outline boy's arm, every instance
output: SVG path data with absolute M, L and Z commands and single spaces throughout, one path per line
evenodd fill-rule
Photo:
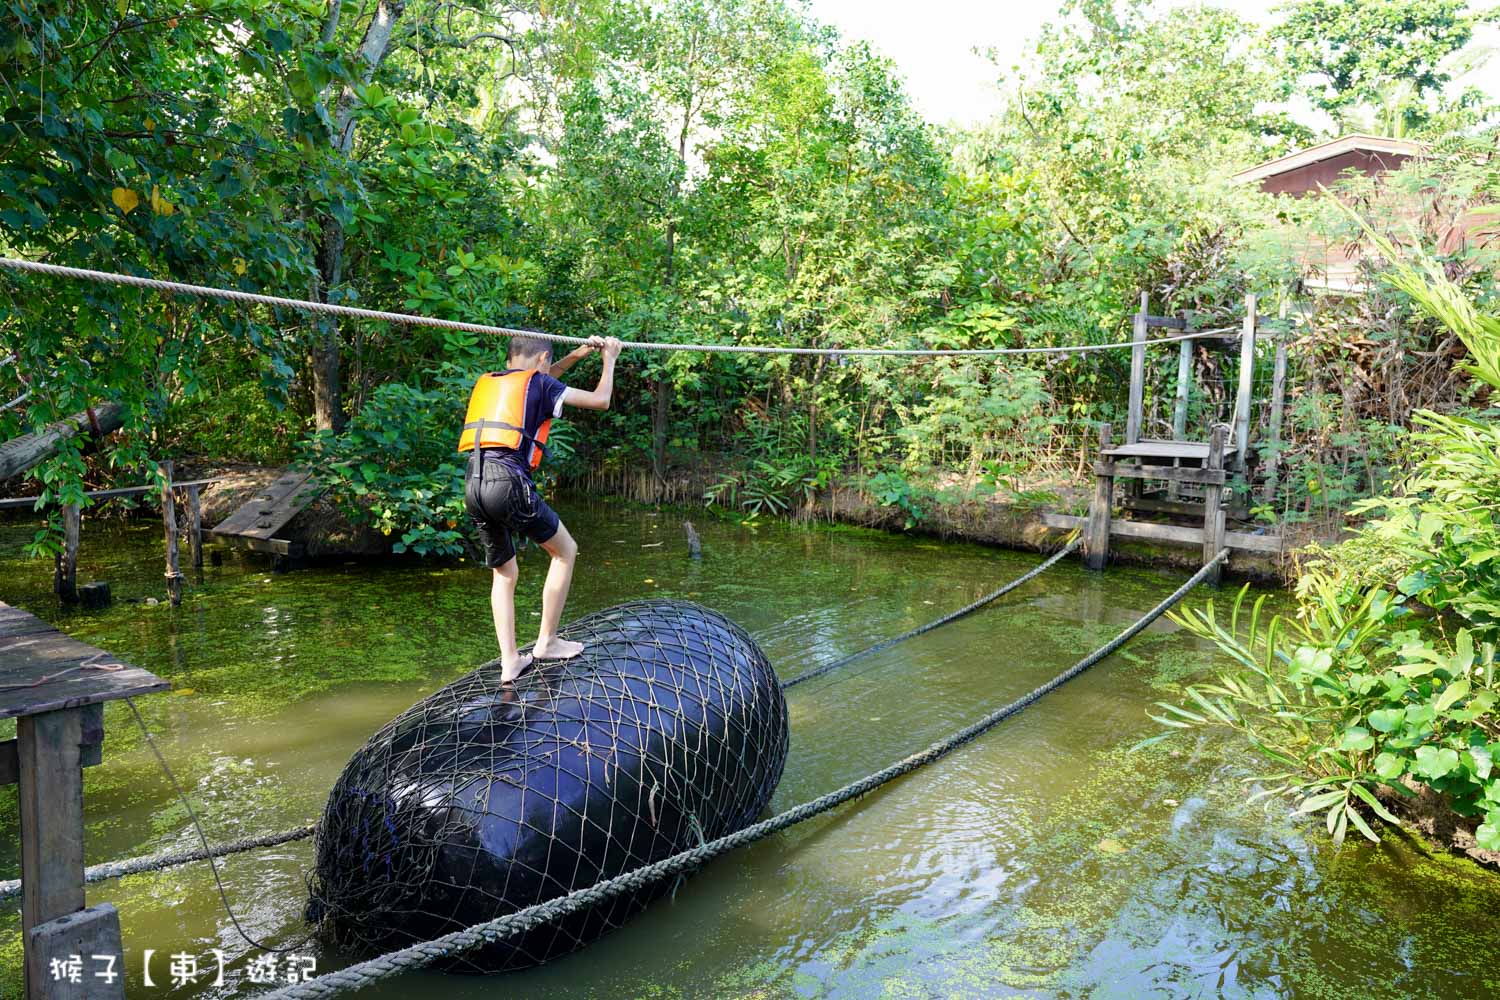
M 580 360 L 586 357 L 596 349 L 602 349 L 605 341 L 602 337 L 595 336 L 588 338 L 587 342 L 554 363 L 550 368 L 548 373 L 554 378 L 558 378 L 570 369 Z
M 611 402 L 615 364 L 621 349 L 621 343 L 617 338 L 609 337 L 603 341 L 603 369 L 598 383 L 592 392 L 571 387 L 566 390 L 562 398 L 564 404 L 582 408 L 598 410 L 607 410 Z

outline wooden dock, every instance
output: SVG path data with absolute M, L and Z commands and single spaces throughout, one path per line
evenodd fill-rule
M 285 556 L 299 555 L 293 542 L 274 536 L 323 492 L 324 488 L 310 472 L 289 467 L 270 485 L 259 491 L 210 531 L 215 538 L 235 546 Z
M 51 959 L 77 954 L 123 955 L 117 912 L 107 904 L 86 909 L 82 768 L 102 762 L 103 703 L 169 689 L 170 683 L 144 669 L 122 662 L 106 651 L 71 638 L 27 612 L 0 602 L 0 719 L 16 718 L 17 738 L 0 743 L 0 784 L 18 784 L 21 828 L 22 925 L 27 1000 L 60 1000 L 65 997 L 123 998 L 123 983 L 86 982 L 86 993 L 51 976 Z

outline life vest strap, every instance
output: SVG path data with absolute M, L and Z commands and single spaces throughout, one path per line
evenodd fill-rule
M 521 442 L 537 449 L 544 458 L 547 454 L 547 449 L 545 445 L 537 441 L 534 436 L 528 433 L 522 428 L 505 421 L 486 419 L 466 422 L 463 426 L 464 431 L 475 430 L 476 451 L 479 447 L 477 443 L 485 429 L 496 429 L 506 431 L 514 431 L 520 435 Z M 511 449 L 519 452 L 519 448 Z

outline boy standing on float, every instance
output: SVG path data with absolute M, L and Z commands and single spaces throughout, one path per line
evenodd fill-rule
M 486 566 L 492 570 L 491 604 L 502 661 L 502 681 L 513 680 L 535 659 L 567 659 L 582 653 L 583 644 L 556 635 L 577 558 L 577 545 L 556 514 L 537 493 L 531 474 L 542 462 L 551 422 L 567 406 L 606 411 L 611 403 L 615 363 L 622 346 L 618 339 L 595 337 L 553 365 L 551 344 L 543 339 L 517 335 L 510 340 L 508 370 L 481 375 L 472 392 L 459 444 L 459 452 L 471 452 L 466 475 L 465 506 L 479 533 L 484 549 Z M 514 600 L 518 570 L 513 534 L 518 532 L 541 546 L 552 557 L 544 588 L 539 632 L 531 655 L 522 656 L 517 649 Z M 556 378 L 597 348 L 603 352 L 603 371 L 593 392 L 566 386 Z

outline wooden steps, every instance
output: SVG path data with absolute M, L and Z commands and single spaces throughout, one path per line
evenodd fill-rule
M 318 497 L 325 488 L 315 480 L 312 473 L 289 467 L 270 485 L 260 490 L 209 532 L 216 538 L 233 545 L 281 555 L 296 555 L 294 543 L 273 536 Z

